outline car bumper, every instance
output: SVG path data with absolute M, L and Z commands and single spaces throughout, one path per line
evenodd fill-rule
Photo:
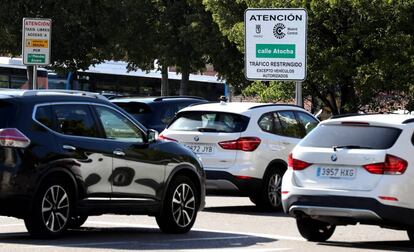
M 207 194 L 228 195 L 233 195 L 250 196 L 255 194 L 260 189 L 262 185 L 262 181 L 261 179 L 245 176 L 235 176 L 228 172 L 221 171 L 206 170 L 206 178 L 207 176 L 206 184 Z
M 297 218 L 305 217 L 309 217 L 335 224 L 342 224 L 342 225 L 359 223 L 366 224 L 372 224 L 396 228 L 409 228 L 414 227 L 414 220 L 412 217 L 414 214 L 414 210 L 409 208 L 385 205 L 375 199 L 371 198 L 358 197 L 336 196 L 331 195 L 327 196 L 293 195 L 291 195 L 283 200 L 283 207 L 285 212 Z

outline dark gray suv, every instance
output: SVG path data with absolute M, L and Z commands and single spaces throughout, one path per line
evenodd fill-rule
M 172 233 L 184 233 L 190 230 L 197 216 L 197 211 L 203 208 L 205 195 L 205 174 L 201 163 L 194 153 L 177 143 L 157 141 L 155 131 L 147 129 L 121 109 L 100 95 L 82 92 L 33 90 L 0 90 L 0 215 L 11 216 L 24 219 L 28 231 L 34 236 L 51 237 L 60 235 L 68 228 L 79 228 L 90 215 L 113 214 L 144 214 L 154 216 L 162 231 Z

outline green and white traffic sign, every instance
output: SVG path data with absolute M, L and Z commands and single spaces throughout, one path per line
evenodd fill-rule
M 245 14 L 245 75 L 248 80 L 279 80 L 304 81 L 306 78 L 306 58 L 307 36 L 307 14 L 305 9 L 246 9 Z
M 23 64 L 28 65 L 46 65 L 50 64 L 51 33 L 52 25 L 51 19 L 24 18 L 23 19 L 22 42 L 22 48 Z

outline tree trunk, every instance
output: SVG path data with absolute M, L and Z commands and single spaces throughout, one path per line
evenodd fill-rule
M 357 113 L 358 111 L 358 103 L 356 100 L 356 96 L 354 88 L 350 85 L 345 85 L 341 86 L 341 108 L 344 112 L 345 113 Z
M 162 76 L 161 83 L 161 96 L 168 96 L 169 94 L 169 90 L 168 73 L 168 66 L 166 66 L 162 65 L 161 72 Z
M 179 95 L 188 95 L 188 87 L 190 71 L 189 66 L 183 66 L 181 70 L 182 72 L 182 80 L 181 78 L 180 86 Z

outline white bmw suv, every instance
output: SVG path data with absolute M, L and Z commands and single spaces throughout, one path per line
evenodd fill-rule
M 248 196 L 259 207 L 270 210 L 281 208 L 281 199 L 280 190 L 282 177 L 287 168 L 287 158 L 289 153 L 298 142 L 319 123 L 317 119 L 302 108 L 293 105 L 256 103 L 222 102 L 191 106 L 181 110 L 166 129 L 160 135 L 161 139 L 179 142 L 193 150 L 202 160 L 207 177 L 206 185 L 207 193 L 223 195 L 235 195 Z
M 336 225 L 361 224 L 371 224 L 389 228 L 407 230 L 410 240 L 414 240 L 414 115 L 359 115 L 328 120 L 321 123 L 295 147 L 289 157 L 289 167 L 283 179 L 282 188 L 283 209 L 296 218 L 299 231 L 303 237 L 311 241 L 324 241 L 330 238 L 335 229 Z

